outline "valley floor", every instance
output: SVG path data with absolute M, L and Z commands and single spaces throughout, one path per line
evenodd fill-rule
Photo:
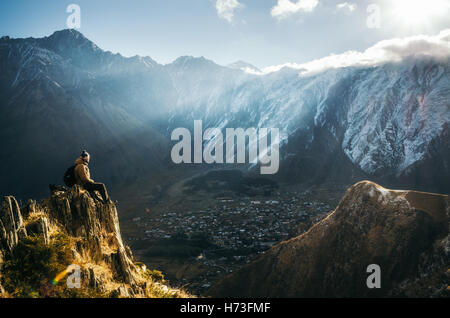
M 161 270 L 172 285 L 186 288 L 191 293 L 202 295 L 209 287 L 222 278 L 246 264 L 278 242 L 292 238 L 304 232 L 331 212 L 345 191 L 347 185 L 330 185 L 309 189 L 296 186 L 282 185 L 269 193 L 258 193 L 250 195 L 226 190 L 226 183 L 219 184 L 216 189 L 193 189 L 186 185 L 193 177 L 188 177 L 182 181 L 175 182 L 172 187 L 168 187 L 156 204 L 149 204 L 140 208 L 142 213 L 133 212 L 133 218 L 121 220 L 123 237 L 131 247 L 136 259 L 145 263 L 149 268 Z

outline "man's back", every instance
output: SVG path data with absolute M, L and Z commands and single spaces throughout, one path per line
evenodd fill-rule
M 81 157 L 79 157 L 79 158 L 75 160 L 75 176 L 76 184 L 80 185 L 84 185 L 89 182 L 94 182 L 90 177 L 90 172 L 88 166 L 88 162 L 87 162 Z

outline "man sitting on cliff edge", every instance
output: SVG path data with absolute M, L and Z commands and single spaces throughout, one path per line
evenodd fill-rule
M 90 155 L 87 151 L 83 150 L 81 155 L 75 162 L 75 167 L 74 171 L 75 179 L 76 184 L 80 185 L 86 190 L 94 197 L 93 194 L 94 191 L 99 191 L 102 196 L 104 203 L 109 202 L 109 197 L 105 186 L 103 183 L 95 182 L 91 179 L 88 164 L 90 160 Z

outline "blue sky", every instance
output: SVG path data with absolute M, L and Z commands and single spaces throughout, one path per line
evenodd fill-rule
M 50 35 L 55 31 L 66 28 L 67 6 L 73 3 L 81 7 L 81 32 L 103 49 L 127 56 L 138 55 L 147 55 L 161 63 L 168 63 L 183 55 L 203 56 L 223 65 L 240 60 L 262 67 L 290 62 L 301 63 L 350 50 L 361 51 L 384 39 L 420 34 L 431 35 L 450 27 L 449 11 L 450 1 L 443 0 L 413 0 L 234 0 L 72 0 L 1 0 L 0 5 L 0 35 L 8 35 L 12 37 L 40 37 Z M 374 11 L 368 12 L 368 6 L 375 3 L 380 12 L 379 28 L 369 28 L 366 21 Z

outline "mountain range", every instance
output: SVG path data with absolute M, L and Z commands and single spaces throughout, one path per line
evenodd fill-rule
M 107 183 L 116 190 L 140 180 L 165 180 L 173 171 L 170 155 L 172 129 L 179 127 L 192 128 L 194 120 L 203 119 L 203 126 L 224 128 L 275 127 L 281 131 L 280 170 L 275 177 L 278 181 L 314 185 L 329 181 L 347 183 L 363 178 L 369 178 L 387 185 L 448 194 L 450 188 L 449 147 L 450 99 L 450 59 L 427 56 L 409 56 L 399 61 L 370 66 L 354 66 L 335 68 L 307 75 L 300 74 L 298 69 L 286 67 L 274 72 L 264 73 L 250 64 L 240 61 L 228 66 L 221 66 L 208 59 L 184 56 L 165 66 L 148 57 L 126 57 L 102 50 L 78 31 L 62 30 L 43 38 L 12 39 L 6 36 L 0 38 L 0 139 L 2 143 L 0 154 L 0 194 L 13 194 L 20 198 L 45 196 L 44 190 L 49 183 L 60 183 L 64 170 L 69 167 L 82 149 L 88 149 L 93 156 L 92 169 L 95 178 Z M 249 164 L 246 168 L 250 173 L 260 170 Z

